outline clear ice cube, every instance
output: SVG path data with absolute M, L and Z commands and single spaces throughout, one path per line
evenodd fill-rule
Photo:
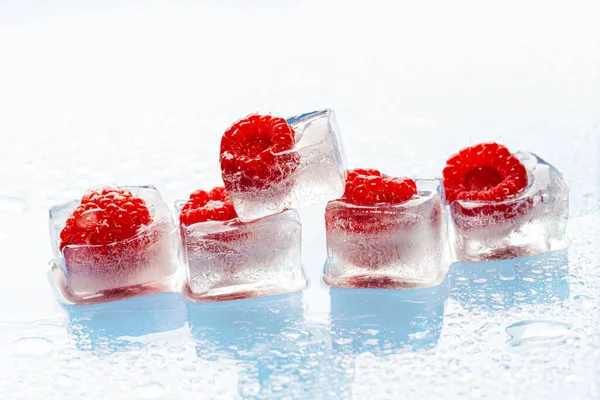
M 307 284 L 301 266 L 301 222 L 297 211 L 291 210 L 267 217 L 246 224 L 236 219 L 228 221 L 208 221 L 180 227 L 183 243 L 183 262 L 186 266 L 187 276 L 187 283 L 184 290 L 190 299 L 198 301 L 220 301 L 280 294 L 301 290 Z M 184 203 L 176 204 L 179 209 Z
M 450 221 L 449 237 L 456 259 L 463 261 L 480 261 L 528 256 L 566 248 L 569 243 L 565 235 L 568 216 L 568 188 L 560 172 L 552 166 L 532 153 L 519 152 L 515 155 L 524 164 L 528 175 L 529 185 L 518 197 L 502 202 L 494 202 L 455 200 L 450 206 Z
M 416 180 L 418 195 L 407 202 L 395 205 L 357 206 L 340 200 L 329 202 L 326 209 L 326 224 L 328 259 L 324 278 L 326 283 L 333 286 L 354 287 L 398 288 L 424 287 L 433 286 L 442 282 L 448 267 L 448 254 L 445 243 L 446 227 L 446 218 L 438 192 L 439 180 Z
M 267 188 L 258 188 L 250 190 L 239 189 L 236 183 L 237 177 L 224 177 L 225 184 L 236 211 L 241 221 L 247 222 L 278 213 L 285 210 L 300 208 L 339 198 L 344 193 L 345 183 L 345 157 L 342 143 L 334 112 L 326 109 L 290 118 L 288 122 L 293 128 L 296 134 L 296 142 L 293 149 L 289 152 L 299 156 L 299 164 L 295 170 L 282 180 L 271 185 Z
M 69 218 L 81 202 L 74 201 L 50 208 L 50 222 L 51 242 L 54 256 L 52 275 L 65 301 L 79 304 L 100 302 L 158 292 L 171 290 L 177 273 L 177 258 L 178 236 L 171 212 L 158 191 L 152 186 L 127 186 L 121 187 L 144 199 L 152 217 L 151 224 L 142 228 L 134 237 L 107 245 L 67 245 L 60 251 L 60 233 Z

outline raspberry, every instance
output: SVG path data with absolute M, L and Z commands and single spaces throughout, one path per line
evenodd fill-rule
M 126 190 L 107 187 L 101 187 L 87 191 L 82 198 L 81 203 L 74 211 L 71 217 L 66 221 L 66 225 L 60 233 L 61 242 L 60 247 L 61 251 L 67 245 L 104 245 L 128 239 L 136 235 L 141 227 L 150 224 L 152 219 L 144 200 Z
M 220 221 L 225 221 L 238 218 L 225 187 L 215 187 L 209 192 L 202 190 L 197 190 L 190 195 L 190 198 L 181 210 L 180 217 L 180 224 L 188 226 L 197 223 L 211 220 Z
M 291 151 L 295 143 L 295 133 L 292 127 L 282 118 L 257 115 L 251 115 L 238 121 L 225 131 L 221 140 L 220 158 L 222 174 L 225 184 L 229 191 L 253 189 L 265 189 L 276 183 L 281 181 L 297 169 L 300 161 L 299 154 Z
M 527 172 L 524 166 L 505 146 L 495 143 L 484 143 L 463 149 L 449 159 L 443 171 L 443 178 L 442 182 L 444 189 L 447 203 L 449 204 L 457 200 L 503 201 L 514 197 L 524 189 L 528 183 Z
M 348 171 L 347 175 L 345 191 L 343 199 L 350 203 L 357 205 L 374 205 L 379 203 L 398 204 L 405 202 L 413 197 L 417 192 L 415 182 L 409 178 L 395 178 L 384 175 L 378 171 L 373 169 L 356 169 Z

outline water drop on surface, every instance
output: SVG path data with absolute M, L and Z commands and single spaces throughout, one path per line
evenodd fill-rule
M 43 358 L 47 356 L 52 352 L 53 344 L 51 340 L 40 337 L 28 337 L 19 339 L 13 343 L 13 354 L 18 357 L 35 358 Z
M 145 400 L 162 399 L 165 393 L 165 389 L 163 385 L 157 382 L 151 382 L 136 387 L 134 390 L 135 397 L 136 399 Z
M 505 281 L 514 280 L 516 277 L 515 269 L 511 268 L 509 269 L 502 269 L 498 271 L 498 276 L 500 280 Z
M 591 297 L 586 295 L 578 295 L 573 298 L 576 303 L 580 308 L 585 309 L 589 309 L 593 308 L 594 304 L 594 303 Z
M 556 340 L 561 340 L 565 339 L 570 335 L 571 331 L 569 326 L 563 323 L 554 321 L 531 320 L 529 321 L 523 321 L 510 325 L 506 328 L 506 332 L 510 337 L 508 343 L 513 346 L 518 346 L 524 343 L 537 341 Z
M 21 213 L 25 211 L 27 207 L 27 203 L 22 199 L 14 197 L 0 197 L 0 212 L 17 213 Z

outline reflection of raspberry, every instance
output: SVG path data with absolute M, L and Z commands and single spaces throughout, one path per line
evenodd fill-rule
M 193 224 L 210 220 L 225 221 L 236 218 L 237 216 L 232 203 L 224 187 L 216 187 L 209 192 L 202 190 L 197 190 L 190 195 L 190 199 L 183 207 L 180 214 L 180 224 L 189 226 Z
M 129 191 L 107 187 L 103 187 L 90 190 L 84 194 L 80 205 L 74 211 L 72 216 L 66 221 L 66 225 L 60 233 L 61 242 L 60 246 L 61 250 L 67 245 L 104 245 L 128 239 L 136 235 L 142 226 L 149 225 L 152 219 L 144 200 L 133 195 Z
M 447 203 L 451 204 L 455 200 L 503 201 L 514 197 L 526 187 L 528 183 L 527 172 L 524 166 L 505 146 L 495 143 L 484 143 L 463 149 L 449 159 L 443 171 L 443 185 Z
M 291 151 L 295 143 L 295 133 L 293 129 L 284 119 L 270 116 L 251 115 L 233 124 L 222 136 L 220 153 L 221 167 L 223 179 L 228 190 L 263 189 L 270 187 L 274 183 L 279 182 L 296 170 L 300 161 L 300 155 Z
M 346 185 L 344 199 L 352 204 L 361 205 L 374 205 L 379 203 L 398 204 L 405 202 L 414 196 L 417 192 L 415 182 L 409 178 L 394 178 L 383 175 L 378 171 L 373 169 L 355 169 L 347 172 Z

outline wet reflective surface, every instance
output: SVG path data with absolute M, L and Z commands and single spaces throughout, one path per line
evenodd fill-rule
M 593 1 L 574 1 L 567 7 L 518 1 L 490 9 L 474 2 L 405 5 L 394 2 L 353 3 L 304 1 L 286 5 L 270 1 L 220 3 L 154 2 L 152 7 L 135 2 L 109 2 L 94 8 L 65 1 L 51 6 L 32 1 L 0 8 L 0 143 L 0 249 L 3 259 L 3 278 L 0 282 L 0 397 L 8 399 L 235 399 L 239 398 L 424 399 L 591 399 L 600 397 L 599 295 L 600 291 L 600 118 L 600 33 Z M 219 184 L 218 151 L 221 132 L 240 116 L 253 112 L 293 115 L 322 107 L 335 109 L 350 167 L 374 167 L 394 176 L 439 177 L 445 158 L 460 148 L 479 141 L 499 140 L 512 150 L 533 151 L 560 169 L 570 187 L 569 250 L 501 262 L 454 264 L 441 286 L 420 290 L 393 291 L 326 288 L 321 279 L 325 253 L 323 204 L 300 211 L 303 224 L 302 258 L 309 284 L 301 293 L 217 304 L 189 303 L 179 294 L 170 293 L 81 307 L 62 307 L 56 302 L 46 277 L 51 256 L 47 213 L 50 206 L 79 196 L 86 188 L 102 183 L 155 184 L 170 204 L 197 189 Z M 357 29 L 357 21 L 377 21 L 367 28 Z

